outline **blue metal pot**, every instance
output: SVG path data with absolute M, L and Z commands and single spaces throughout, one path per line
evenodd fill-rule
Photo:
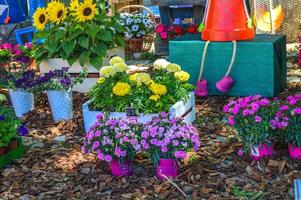
M 34 108 L 34 95 L 31 93 L 26 92 L 22 90 L 14 90 L 10 89 L 9 92 L 10 96 L 13 106 L 15 113 L 17 117 L 23 117 L 24 115 L 25 114 L 33 110 Z

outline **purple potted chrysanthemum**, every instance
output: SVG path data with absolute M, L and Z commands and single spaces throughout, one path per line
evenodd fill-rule
M 272 135 L 274 131 L 270 125 L 270 121 L 276 112 L 276 107 L 272 101 L 266 98 L 262 98 L 262 97 L 258 95 L 256 96 L 252 96 L 241 98 L 235 100 L 231 100 L 228 104 L 224 106 L 223 111 L 227 113 L 228 121 L 229 125 L 233 127 L 236 131 L 237 136 L 240 141 L 244 144 L 244 148 L 239 150 L 238 153 L 241 157 L 245 151 L 250 155 L 252 159 L 257 160 L 263 157 L 268 156 L 272 156 L 274 152 L 273 146 Z
M 92 152 L 97 154 L 97 155 L 100 160 L 108 162 L 113 176 L 130 176 L 132 173 L 132 161 L 137 153 L 141 152 L 141 146 L 139 142 L 139 138 L 140 126 L 138 123 L 137 118 L 128 118 L 112 119 L 106 118 L 101 114 L 97 116 L 97 121 L 94 125 L 88 132 L 85 137 L 83 141 L 83 145 L 82 149 L 84 153 L 88 154 Z
M 201 144 L 198 133 L 197 129 L 193 125 L 185 123 L 182 118 L 173 118 L 169 113 L 161 112 L 158 116 L 154 116 L 151 121 L 147 122 L 143 127 L 141 134 L 141 140 L 140 142 L 143 150 L 149 153 L 151 161 L 155 164 L 158 178 L 163 179 L 166 177 L 170 177 L 175 178 L 178 174 L 179 170 L 178 161 L 186 158 L 189 151 L 197 151 Z

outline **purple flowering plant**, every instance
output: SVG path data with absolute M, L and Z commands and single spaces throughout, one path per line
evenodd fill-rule
M 288 96 L 284 104 L 280 105 L 278 108 L 277 112 L 273 118 L 271 119 L 270 123 L 273 129 L 277 130 L 280 132 L 281 136 L 288 144 L 295 145 L 298 147 L 301 147 L 301 136 L 300 132 L 301 118 L 301 94 L 296 94 L 294 95 Z
M 265 144 L 272 145 L 273 130 L 270 124 L 270 121 L 277 111 L 276 102 L 266 98 L 257 95 L 255 96 L 251 96 L 239 98 L 235 100 L 232 100 L 227 104 L 223 107 L 223 112 L 227 114 L 227 120 L 229 125 L 233 127 L 236 131 L 238 138 L 243 142 L 244 146 L 244 151 L 246 152 L 256 145 Z
M 110 119 L 105 117 L 105 116 L 101 114 L 97 116 L 97 121 L 89 131 L 86 135 L 83 140 L 83 145 L 82 149 L 84 153 L 88 154 L 92 152 L 96 153 L 99 159 L 105 161 L 110 162 L 113 160 L 117 160 L 122 163 L 133 160 L 136 154 L 137 153 L 141 152 L 141 146 L 139 142 L 139 132 L 141 131 L 141 127 L 138 122 L 136 118 L 130 118 Z
M 31 43 L 26 43 L 24 46 L 17 44 L 14 45 L 10 43 L 5 43 L 1 45 L 0 46 L 0 64 L 5 65 L 7 65 L 12 62 L 21 62 L 25 64 L 30 64 L 30 63 L 32 60 L 32 53 L 33 44 Z
M 181 118 L 176 118 L 172 117 L 170 113 L 161 112 L 158 116 L 154 116 L 151 121 L 147 122 L 143 127 L 141 134 L 141 139 L 140 143 L 143 151 L 148 152 L 151 160 L 156 166 L 160 159 L 186 159 L 188 151 L 197 151 L 200 147 L 201 143 L 199 137 L 198 131 L 194 126 L 190 124 L 186 124 Z
M 22 126 L 22 121 L 16 117 L 13 110 L 12 109 L 5 106 L 0 105 L 0 147 L 5 147 L 9 145 L 9 143 L 16 139 L 20 136 L 24 136 L 28 134 L 28 130 L 27 129 L 23 124 Z

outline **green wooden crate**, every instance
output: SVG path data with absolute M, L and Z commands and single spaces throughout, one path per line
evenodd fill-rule
M 20 158 L 24 155 L 24 147 L 22 141 L 22 140 L 20 137 L 18 140 L 18 148 L 17 148 L 14 150 L 9 152 L 2 156 L 0 156 L 0 169 L 11 163 L 13 161 Z
M 257 35 L 255 39 L 247 41 L 240 41 L 237 45 L 237 54 L 235 63 L 231 75 L 236 80 L 228 95 L 231 96 L 241 96 L 256 95 L 258 94 L 267 97 L 274 97 L 285 89 L 286 85 L 286 36 L 282 35 Z M 186 35 L 169 42 L 170 53 L 169 57 L 171 62 L 179 64 L 183 69 L 191 74 L 191 83 L 195 84 L 198 78 L 205 42 L 200 39 L 200 35 Z M 230 63 L 232 55 L 233 46 L 233 42 L 212 42 L 209 46 L 207 53 L 203 77 L 209 82 L 209 95 L 224 95 L 215 88 L 215 83 L 219 81 L 225 74 Z

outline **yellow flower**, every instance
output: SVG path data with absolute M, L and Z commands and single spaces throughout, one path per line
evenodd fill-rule
M 64 4 L 58 1 L 51 1 L 47 6 L 47 11 L 49 19 L 52 23 L 59 24 L 67 17 L 67 10 Z
M 115 63 L 113 66 L 115 67 L 117 72 L 124 72 L 128 69 L 128 65 L 124 63 Z
M 190 76 L 190 74 L 184 71 L 178 71 L 180 72 L 175 72 L 174 74 L 175 78 L 183 82 L 185 82 L 189 80 Z
M 129 93 L 131 89 L 130 85 L 128 83 L 118 82 L 117 82 L 115 86 L 113 88 L 113 94 L 117 95 L 118 96 L 126 96 L 128 93 L 129 95 Z
M 158 95 L 165 95 L 167 91 L 167 90 L 166 86 L 162 85 L 163 84 L 152 83 L 149 88 L 153 93 L 153 94 Z
M 45 8 L 38 8 L 35 12 L 33 16 L 33 24 L 36 29 L 40 30 L 44 30 L 47 22 L 48 20 L 47 16 L 47 12 Z
M 72 11 L 76 11 L 76 10 L 79 5 L 79 4 L 78 0 L 71 0 L 71 1 L 69 5 L 69 10 Z
M 166 67 L 169 63 L 167 60 L 163 59 L 159 59 L 155 61 L 154 64 L 154 69 L 157 70 L 161 70 L 166 68 Z
M 166 66 L 166 70 L 169 72 L 177 72 L 181 71 L 181 67 L 180 66 L 176 64 L 171 63 Z
M 143 83 L 148 86 L 149 86 L 151 82 L 151 78 L 149 74 L 145 73 L 137 73 L 133 75 L 131 75 L 129 79 L 134 82 L 136 82 L 137 85 L 142 85 L 142 83 Z
M 75 15 L 78 21 L 83 22 L 88 20 L 92 20 L 98 12 L 97 8 L 95 3 L 93 3 L 93 0 L 84 0 L 84 2 L 79 4 L 76 9 Z
M 149 99 L 154 101 L 157 102 L 160 98 L 160 96 L 158 95 L 153 95 L 149 97 Z
M 118 56 L 114 56 L 116 57 L 111 58 L 109 62 L 111 64 L 109 65 L 114 65 L 118 63 L 125 63 L 124 59 Z
M 100 76 L 103 77 L 107 78 L 111 76 L 114 76 L 116 73 L 116 68 L 113 66 L 104 66 L 106 67 L 102 67 L 100 70 Z
M 99 84 L 100 84 L 104 83 L 106 79 L 104 78 L 99 78 L 97 82 Z

